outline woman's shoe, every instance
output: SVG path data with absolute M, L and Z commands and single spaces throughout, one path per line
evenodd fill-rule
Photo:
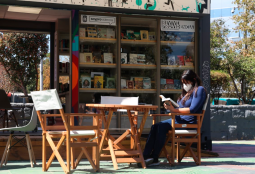
M 154 161 L 154 159 L 153 158 L 149 158 L 145 160 L 144 160 L 146 167 L 147 167 L 153 163 Z M 143 168 L 142 167 L 141 163 L 137 163 L 137 165 L 139 168 Z
M 154 159 L 153 162 L 150 165 L 148 165 L 148 167 L 152 167 L 152 166 L 159 166 L 160 165 L 160 162 L 158 161 L 158 159 Z M 147 165 L 146 166 L 147 166 Z

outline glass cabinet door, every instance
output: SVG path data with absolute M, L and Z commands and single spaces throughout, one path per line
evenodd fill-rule
M 86 103 L 100 103 L 101 96 L 116 96 L 116 84 L 117 78 L 116 69 L 117 49 L 116 28 L 116 24 L 113 25 L 109 24 L 105 25 L 95 24 L 85 24 L 81 23 L 79 29 L 80 52 L 79 53 L 79 102 L 79 112 L 95 112 L 95 110 L 84 107 Z M 112 119 L 111 125 L 116 126 L 116 120 Z M 83 121 L 83 125 L 86 124 L 91 124 L 89 120 Z
M 195 58 L 196 60 L 195 53 L 195 32 L 175 31 L 175 28 L 168 28 L 167 31 L 162 31 L 162 26 L 160 35 L 161 41 L 160 40 L 161 45 L 160 56 L 161 67 L 160 74 L 160 86 L 161 94 L 167 97 L 171 97 L 175 102 L 181 94 L 182 90 L 181 89 L 181 76 L 184 71 L 190 69 L 195 71 Z M 161 113 L 165 113 L 167 111 L 161 106 Z M 166 119 L 165 117 L 161 119 Z
M 139 105 L 155 105 L 156 103 L 155 99 L 156 95 L 156 51 L 157 20 L 150 18 L 140 18 L 129 16 L 131 17 L 121 17 L 121 97 L 135 97 L 139 96 Z M 130 127 L 129 124 L 128 117 L 125 117 L 125 112 L 121 116 L 121 128 L 126 128 Z M 138 126 L 142 118 L 143 117 L 138 117 Z M 150 118 L 148 117 L 147 121 L 151 122 Z M 140 116 L 144 113 L 139 113 Z

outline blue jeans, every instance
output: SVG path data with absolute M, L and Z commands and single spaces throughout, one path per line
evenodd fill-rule
M 165 143 L 166 139 L 166 135 L 168 132 L 168 131 L 172 129 L 171 123 L 172 119 L 169 119 L 162 121 L 151 126 L 151 129 L 146 142 L 145 148 L 143 153 L 144 159 L 150 158 L 154 158 L 154 160 L 158 160 L 161 150 L 163 147 Z M 184 124 L 188 123 L 185 121 L 178 121 L 178 123 L 175 119 L 175 123 Z

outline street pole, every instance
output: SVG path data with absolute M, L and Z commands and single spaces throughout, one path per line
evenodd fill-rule
M 41 56 L 40 65 L 40 91 L 43 91 L 43 59 Z

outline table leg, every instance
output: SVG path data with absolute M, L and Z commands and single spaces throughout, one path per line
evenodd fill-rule
M 143 117 L 138 130 L 138 139 L 140 139 L 144 126 L 148 116 L 149 110 L 150 109 L 145 109 Z

